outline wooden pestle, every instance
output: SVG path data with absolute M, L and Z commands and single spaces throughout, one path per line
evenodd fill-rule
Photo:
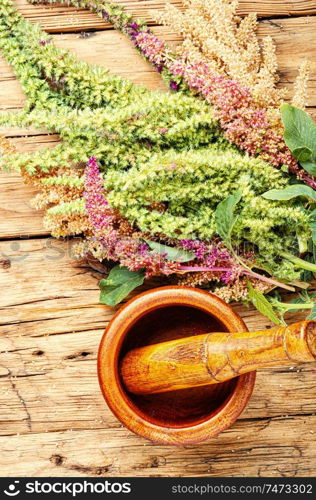
M 309 320 L 296 323 L 289 326 L 279 327 L 261 331 L 236 333 L 217 332 L 193 336 L 138 348 L 132 350 L 125 355 L 120 366 L 121 376 L 128 391 L 137 394 L 148 394 L 164 392 L 193 387 L 219 383 L 251 371 L 270 366 L 285 364 L 291 365 L 303 362 L 311 362 L 316 360 L 316 321 Z

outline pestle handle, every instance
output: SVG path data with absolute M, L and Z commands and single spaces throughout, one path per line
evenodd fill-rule
M 121 364 L 121 375 L 127 390 L 132 393 L 139 394 L 148 394 L 164 392 L 222 382 L 248 372 L 270 366 L 276 366 L 282 364 L 292 365 L 296 363 L 316 361 L 316 321 L 309 320 L 296 323 L 289 326 L 279 327 L 261 331 L 236 333 L 222 332 L 217 332 L 193 336 L 138 348 L 127 353 Z

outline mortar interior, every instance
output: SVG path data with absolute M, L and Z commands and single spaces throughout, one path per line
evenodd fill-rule
M 211 418 L 226 404 L 233 393 L 237 382 L 237 378 L 223 383 L 180 390 L 158 394 L 148 395 L 137 395 L 126 392 L 131 405 L 136 407 L 139 413 L 147 420 L 157 425 L 165 427 L 187 427 L 201 423 Z M 154 309 L 141 318 L 130 328 L 125 337 L 120 354 L 120 360 L 131 349 L 161 342 L 217 331 L 227 331 L 223 323 L 203 310 L 194 307 L 175 305 Z

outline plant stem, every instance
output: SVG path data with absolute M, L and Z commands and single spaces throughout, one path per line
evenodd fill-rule
M 277 286 L 284 289 L 291 291 L 295 291 L 295 288 L 278 281 L 255 272 L 251 271 L 244 270 L 243 273 L 244 274 L 245 274 L 258 279 L 262 281 L 266 282 L 272 285 Z
M 226 272 L 231 271 L 231 268 L 229 267 L 219 267 L 213 266 L 215 267 L 203 266 L 181 266 L 180 265 L 179 270 L 186 272 L 200 272 L 198 271 L 204 272 L 202 271 Z
M 292 303 L 287 303 L 279 302 L 280 306 L 286 311 L 292 310 L 311 309 L 312 309 L 315 303 L 316 302 L 300 303 L 296 303 L 298 304 Z
M 294 264 L 298 267 L 302 269 L 308 270 L 314 272 L 316 272 L 316 265 L 310 262 L 304 260 L 300 258 L 286 252 L 282 252 L 281 254 L 280 252 L 280 256 L 288 260 Z
M 273 279 L 254 272 L 249 270 L 249 271 L 245 269 L 241 269 L 239 273 L 244 274 L 260 280 L 268 283 L 272 285 L 280 287 L 290 291 L 295 291 L 295 288 Z M 195 266 L 197 267 L 191 266 L 180 266 L 179 270 L 187 272 L 226 272 L 231 270 L 231 268 L 221 267 L 211 267 Z

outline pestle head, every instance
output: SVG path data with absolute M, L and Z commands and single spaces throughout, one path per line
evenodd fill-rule
M 311 353 L 314 357 L 316 360 L 316 321 L 310 320 L 307 326 L 307 343 Z
M 153 394 L 200 386 L 220 383 L 252 371 L 269 366 L 276 366 L 282 364 L 312 362 L 316 360 L 316 321 L 311 320 L 299 322 L 288 326 L 281 326 L 257 332 L 212 332 L 140 347 L 129 351 L 122 360 L 120 367 L 122 379 L 128 391 L 134 394 Z

